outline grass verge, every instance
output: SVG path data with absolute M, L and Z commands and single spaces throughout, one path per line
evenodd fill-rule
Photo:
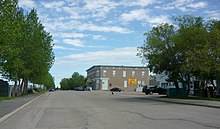
M 2 96 L 0 96 L 0 101 L 3 100 L 8 100 L 16 98 L 14 97 Z
M 0 97 L 0 101 L 3 100 L 8 100 L 13 99 L 17 97 L 20 97 L 32 94 L 45 94 L 43 93 L 47 92 L 47 90 L 39 90 L 38 92 L 34 93 L 29 93 L 20 95 L 15 97 L 1 96 Z

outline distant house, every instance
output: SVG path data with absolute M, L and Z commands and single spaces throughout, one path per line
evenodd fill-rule
M 87 78 L 89 78 L 93 80 L 92 87 L 96 90 L 109 90 L 114 87 L 116 87 L 120 88 L 125 91 L 135 91 L 145 85 L 149 85 L 149 72 L 147 67 L 131 66 L 117 66 L 99 65 L 95 65 L 97 66 L 93 66 L 85 71 L 87 71 Z
M 151 87 L 155 86 L 159 87 L 160 86 L 160 82 L 157 80 L 155 75 L 150 75 L 149 78 L 149 86 Z
M 159 83 L 159 87 L 167 89 L 174 88 L 175 88 L 175 86 L 173 82 L 167 82 L 166 79 L 168 79 L 168 76 L 164 73 L 160 74 L 157 74 L 156 77 L 156 81 L 160 82 Z M 189 94 L 192 95 L 198 95 L 199 83 L 199 81 L 194 78 L 196 77 L 191 77 L 190 79 Z M 219 96 L 220 96 L 220 81 L 218 81 L 214 80 L 214 85 L 217 87 L 216 91 L 216 95 Z M 179 82 L 179 88 L 183 88 L 183 86 L 182 82 Z M 208 87 L 212 87 L 212 84 L 210 83 L 207 84 Z
M 8 96 L 9 94 L 9 86 L 8 82 L 1 79 L 0 80 L 0 96 Z

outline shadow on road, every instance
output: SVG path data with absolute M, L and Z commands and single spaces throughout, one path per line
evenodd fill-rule
M 152 105 L 166 105 L 171 103 L 164 102 L 156 101 L 149 97 L 139 97 L 133 96 L 131 97 L 126 97 L 114 98 L 114 101 L 121 102 L 121 103 L 125 102 L 128 103 L 126 102 L 133 103 L 150 103 Z

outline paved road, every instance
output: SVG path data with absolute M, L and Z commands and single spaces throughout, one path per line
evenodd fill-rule
M 26 103 L 40 95 L 41 94 L 29 94 L 31 95 L 20 96 L 22 97 L 17 97 L 13 99 L 9 100 L 4 100 L 0 101 L 0 118 L 11 112 L 20 107 Z
M 0 123 L 0 129 L 178 129 L 220 129 L 220 109 L 196 106 L 175 104 L 155 101 L 145 98 L 151 96 L 115 93 L 117 94 L 112 95 L 108 92 L 86 92 L 64 91 L 58 91 L 51 93 L 47 93 L 8 119 Z

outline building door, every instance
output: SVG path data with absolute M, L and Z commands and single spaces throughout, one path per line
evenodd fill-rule
M 108 80 L 107 79 L 103 79 L 102 82 L 102 90 L 108 90 Z
M 124 86 L 126 89 L 127 85 L 127 81 L 128 80 L 124 81 Z

